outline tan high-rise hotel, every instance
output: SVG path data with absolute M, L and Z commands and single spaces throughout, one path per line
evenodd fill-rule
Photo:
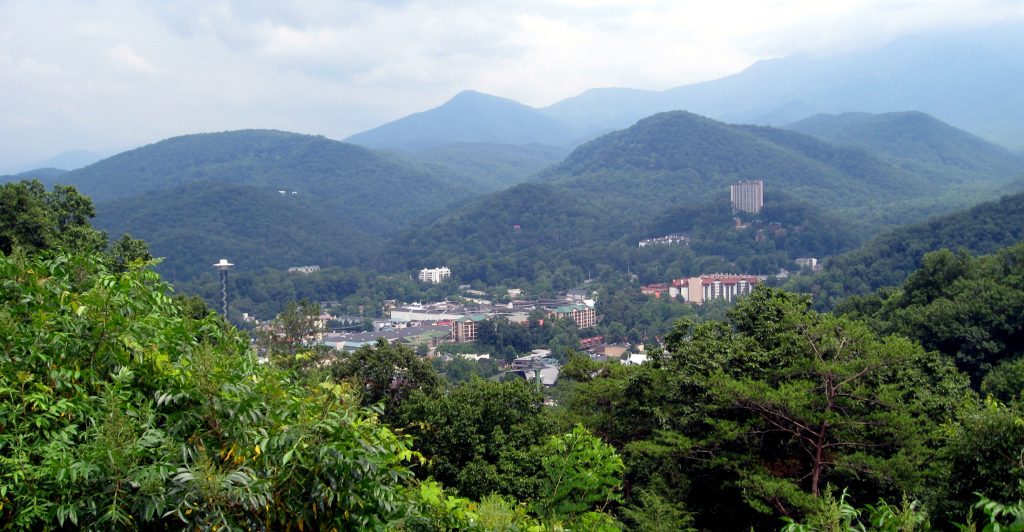
M 763 180 L 747 180 L 730 186 L 732 208 L 737 211 L 741 211 L 753 213 L 759 213 L 763 205 Z

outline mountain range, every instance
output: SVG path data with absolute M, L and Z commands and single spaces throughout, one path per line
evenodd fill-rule
M 474 195 L 474 188 L 391 155 L 319 137 L 267 130 L 247 130 L 177 137 L 125 152 L 78 170 L 64 173 L 44 172 L 47 181 L 71 184 L 94 199 L 98 214 L 94 225 L 115 235 L 126 232 L 149 241 L 154 255 L 168 257 L 161 269 L 171 280 L 192 277 L 223 256 L 236 260 L 240 270 L 316 263 L 348 265 L 365 263 L 375 242 L 442 208 L 449 203 Z
M 612 255 L 635 255 L 636 240 L 659 235 L 651 232 L 689 232 L 704 218 L 718 218 L 721 226 L 730 226 L 728 198 L 729 185 L 741 179 L 763 179 L 767 196 L 797 208 L 802 214 L 787 221 L 790 226 L 814 232 L 826 227 L 836 236 L 817 235 L 817 241 L 831 240 L 829 246 L 805 246 L 799 251 L 833 254 L 857 242 L 844 234 L 852 231 L 867 237 L 882 227 L 915 221 L 930 213 L 949 211 L 969 202 L 963 190 L 988 191 L 989 197 L 1024 174 L 1024 159 L 1008 159 L 1017 163 L 1004 173 L 978 174 L 951 163 L 946 171 L 923 175 L 899 166 L 861 146 L 836 146 L 795 131 L 757 126 L 730 125 L 679 110 L 648 117 L 627 129 L 610 133 L 578 147 L 566 159 L 542 172 L 536 180 L 467 202 L 433 222 L 417 225 L 390 242 L 379 265 L 383 268 L 410 269 L 422 264 L 446 263 L 463 274 L 462 280 L 476 279 L 492 284 L 508 277 L 529 279 L 538 272 L 537 260 L 556 264 L 596 264 Z M 942 139 L 965 153 L 978 149 L 977 161 L 1005 151 L 951 128 Z M 761 267 L 780 264 L 784 243 L 758 250 L 767 258 Z M 710 253 L 728 257 L 723 267 L 743 253 Z M 918 120 L 917 114 L 895 117 L 895 122 Z M 887 131 L 911 131 L 913 124 Z M 915 160 L 913 151 L 903 155 L 906 161 Z M 717 237 L 732 239 L 732 235 L 716 232 Z M 781 217 L 784 209 L 767 210 Z
M 544 143 L 554 145 L 574 145 L 607 131 L 627 127 L 642 118 L 663 111 L 685 110 L 726 122 L 781 126 L 818 114 L 835 114 L 855 111 L 873 114 L 917 110 L 1014 151 L 1024 151 L 1024 94 L 1018 88 L 1024 85 L 1024 70 L 1018 26 L 955 37 L 906 37 L 878 48 L 839 56 L 821 57 L 800 54 L 756 63 L 741 72 L 720 79 L 659 91 L 625 88 L 597 88 L 542 108 L 533 108 L 508 99 L 463 91 L 445 104 L 349 137 L 347 141 L 372 147 L 384 147 L 414 150 L 446 143 L 467 142 L 497 142 L 509 144 Z
M 924 115 L 912 113 L 818 117 L 787 129 L 728 124 L 683 111 L 658 114 L 583 144 L 561 159 L 564 150 L 537 145 L 459 143 L 408 152 L 384 152 L 318 137 L 276 131 L 252 130 L 179 136 L 123 153 L 72 172 L 49 170 L 3 178 L 43 177 L 45 181 L 72 184 L 96 200 L 97 225 L 115 237 L 124 231 L 150 241 L 154 255 L 168 257 L 158 268 L 173 281 L 195 278 L 220 258 L 230 258 L 241 271 L 311 264 L 366 267 L 397 272 L 448 263 L 462 280 L 492 283 L 514 278 L 527 280 L 559 270 L 613 263 L 615 267 L 639 269 L 665 261 L 683 268 L 755 269 L 765 273 L 801 254 L 834 255 L 885 227 L 966 206 L 1022 185 L 1024 161 L 1009 152 Z M 728 185 L 743 179 L 762 179 L 766 188 L 765 216 L 790 228 L 789 233 L 760 242 L 731 231 Z M 693 248 L 667 259 L 656 251 L 638 253 L 635 241 L 665 232 L 696 232 Z

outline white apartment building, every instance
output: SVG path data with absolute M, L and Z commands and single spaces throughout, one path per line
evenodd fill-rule
M 439 267 L 441 268 L 423 269 L 419 271 L 418 279 L 422 282 L 427 282 L 437 284 L 451 277 L 451 272 L 449 268 L 445 267 Z

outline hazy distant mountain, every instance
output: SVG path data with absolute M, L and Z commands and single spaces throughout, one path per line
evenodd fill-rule
M 350 137 L 345 141 L 373 148 L 393 148 L 415 150 L 456 143 L 537 144 L 562 145 L 570 143 L 580 136 L 576 131 L 543 112 L 512 100 L 473 91 L 463 91 L 439 107 L 411 115 Z
M 106 155 L 86 150 L 73 150 L 63 152 L 47 159 L 36 161 L 30 164 L 19 165 L 0 169 L 0 172 L 9 172 L 15 174 L 19 174 L 38 169 L 50 169 L 68 171 L 80 168 L 96 162 L 103 159 Z
M 437 173 L 448 176 L 460 176 L 459 181 L 467 186 L 477 186 L 483 191 L 498 190 L 525 181 L 544 169 L 562 160 L 571 150 L 570 148 L 538 144 L 519 145 L 505 144 L 460 143 L 434 147 L 412 152 L 398 152 L 399 156 L 432 169 Z
M 733 123 L 786 124 L 814 114 L 859 111 L 875 113 L 911 110 L 924 111 L 946 122 L 1013 149 L 1024 148 L 1024 76 L 1024 61 L 1009 48 L 1000 47 L 1005 40 L 984 42 L 979 36 L 957 37 L 914 37 L 901 39 L 879 49 L 838 57 L 815 58 L 802 55 L 758 62 L 736 75 L 659 92 L 628 89 L 596 89 L 556 103 L 544 109 L 550 116 L 578 128 L 589 131 L 626 126 L 655 111 L 686 110 Z
M 37 166 L 41 167 L 56 168 L 66 170 L 74 170 L 102 160 L 107 155 L 87 150 L 73 150 L 66 151 L 38 163 Z
M 58 179 L 68 171 L 55 168 L 40 168 L 15 174 L 0 176 L 0 183 L 10 182 L 35 179 L 49 186 L 60 181 Z
M 1016 154 L 920 112 L 899 112 L 874 115 L 866 113 L 846 113 L 838 115 L 817 115 L 789 125 L 786 128 L 807 134 L 833 144 L 863 148 L 900 166 L 924 176 L 942 180 L 963 181 L 976 181 L 980 178 L 1007 180 L 1024 175 L 1024 156 Z

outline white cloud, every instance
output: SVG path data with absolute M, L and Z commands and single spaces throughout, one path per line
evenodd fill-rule
M 147 74 L 155 72 L 157 69 L 144 58 L 137 53 L 127 44 L 122 43 L 116 45 L 109 50 L 108 55 L 113 65 L 118 68 L 124 70 Z
M 229 0 L 97 0 L 75 3 L 41 0 L 30 2 L 0 2 L 0 86 L 4 87 L 0 115 L 0 135 L 9 140 L 0 145 L 0 164 L 20 158 L 38 159 L 72 148 L 106 150 L 137 145 L 178 134 L 249 127 L 268 127 L 340 137 L 440 103 L 460 90 L 471 88 L 542 106 L 594 87 L 620 86 L 661 89 L 733 73 L 757 60 L 800 52 L 831 53 L 878 45 L 906 33 L 982 27 L 999 21 L 1024 20 L 1024 8 L 1018 0 L 718 0 L 496 0 L 488 3 L 453 0 L 372 1 L 368 0 L 252 2 Z

